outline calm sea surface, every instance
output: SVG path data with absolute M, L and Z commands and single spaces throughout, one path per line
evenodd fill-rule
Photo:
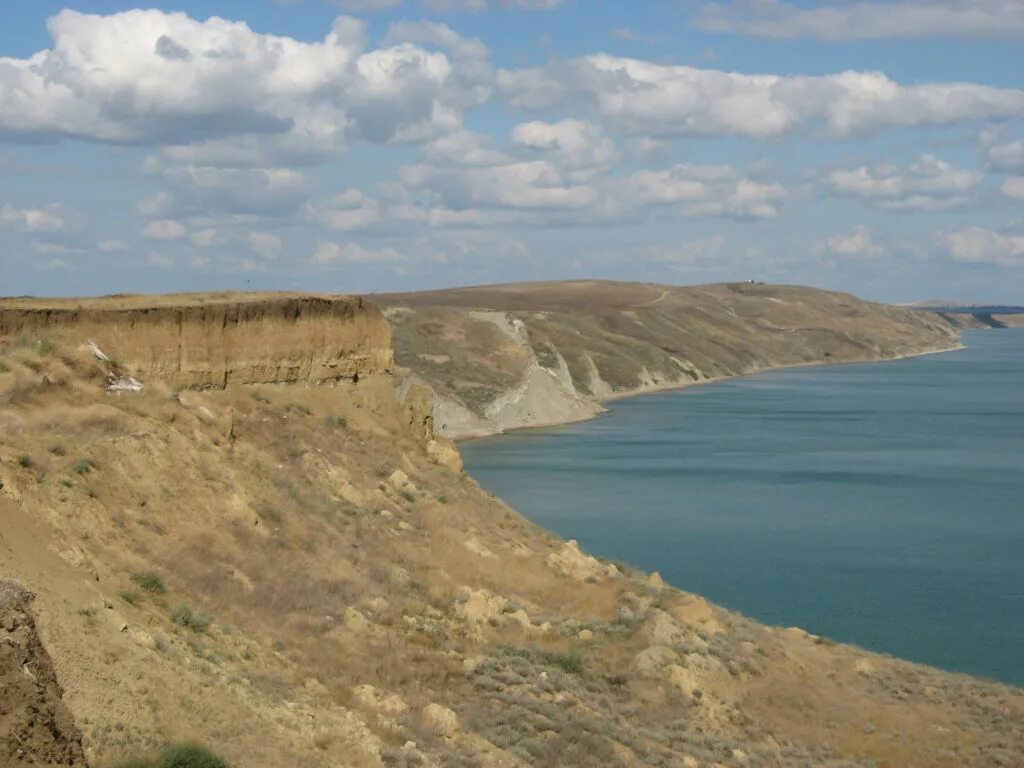
M 969 332 L 966 350 L 896 362 L 788 370 L 613 403 L 610 414 L 595 421 L 554 429 L 528 431 L 462 444 L 468 470 L 477 480 L 537 522 L 601 555 L 661 572 L 668 582 L 770 624 L 802 626 L 809 631 L 913 660 L 1024 685 L 1024 329 Z

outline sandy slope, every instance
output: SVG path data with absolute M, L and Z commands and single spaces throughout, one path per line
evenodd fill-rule
M 528 522 L 465 475 L 450 444 L 434 437 L 429 392 L 374 366 L 387 325 L 370 309 L 354 337 L 351 317 L 281 313 L 251 327 L 270 337 L 308 339 L 314 327 L 329 350 L 359 337 L 366 346 L 346 351 L 349 379 L 297 378 L 281 363 L 282 381 L 191 389 L 142 374 L 167 349 L 165 330 L 110 333 L 101 359 L 75 323 L 42 324 L 0 339 L 0 576 L 17 578 L 37 594 L 34 619 L 93 768 L 173 741 L 197 739 L 244 768 L 368 766 L 729 766 L 886 766 L 1014 766 L 1024 754 L 1024 691 L 871 654 L 796 630 L 765 627 L 624 566 L 598 561 Z M 35 688 L 0 700 L 0 752 L 13 766 L 48 764 L 18 758 L 12 740 Z M 472 320 L 509 342 L 509 355 L 521 348 L 521 330 L 497 312 Z M 913 348 L 923 331 L 881 324 L 878 351 Z M 259 334 L 229 357 L 221 344 L 203 356 L 204 365 L 252 357 Z M 110 381 L 138 377 L 142 390 L 109 392 Z M 723 350 L 723 359 L 762 360 L 757 351 Z M 70 725 L 67 740 L 39 745 L 40 753 L 76 742 Z M 872 348 L 866 330 L 850 349 Z M 52 688 L 43 701 L 56 712 L 58 695 Z M 612 369 L 601 362 L 601 380 L 613 380 Z

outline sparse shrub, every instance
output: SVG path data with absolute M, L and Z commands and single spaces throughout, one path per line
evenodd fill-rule
M 229 764 L 222 758 L 203 746 L 192 744 L 170 745 L 155 759 L 149 758 L 133 757 L 114 764 L 111 768 L 229 768 Z
M 127 603 L 134 606 L 138 604 L 140 597 L 138 593 L 130 590 L 120 591 L 119 596 Z
M 90 473 L 95 467 L 94 462 L 89 459 L 80 459 L 73 464 L 72 468 L 74 472 L 80 475 L 84 475 Z
M 584 664 L 582 656 L 578 652 L 562 653 L 533 649 L 506 648 L 505 652 L 506 656 L 521 658 L 541 665 L 555 667 L 566 673 L 578 675 L 584 672 Z
M 44 339 L 37 342 L 35 346 L 38 352 L 42 355 L 49 355 L 53 352 L 54 348 L 53 344 L 49 341 Z
M 10 370 L 8 366 L 2 361 L 0 361 L 0 373 L 6 373 Z
M 26 469 L 32 469 L 35 465 L 34 461 L 30 455 L 24 454 L 18 457 L 18 463 L 20 467 Z
M 343 415 L 333 415 L 325 417 L 324 425 L 329 428 L 347 428 L 347 417 Z
M 71 488 L 75 485 L 72 480 L 67 478 L 65 478 L 60 481 L 61 485 L 66 488 Z
M 59 445 L 55 445 L 49 449 L 50 453 L 56 456 L 66 456 L 66 451 L 63 446 Z
M 266 396 L 259 392 L 254 391 L 251 394 L 252 399 L 260 403 L 267 404 L 271 401 Z
M 143 590 L 152 594 L 162 594 L 166 593 L 166 587 L 161 576 L 154 572 L 148 571 L 146 572 L 138 572 L 131 575 L 131 580 Z
M 205 632 L 208 628 L 210 623 L 209 619 L 194 611 L 188 606 L 183 604 L 175 608 L 172 612 L 171 617 L 174 622 L 179 625 L 196 632 Z

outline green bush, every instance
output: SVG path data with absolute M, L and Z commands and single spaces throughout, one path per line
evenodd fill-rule
M 174 622 L 186 628 L 196 632 L 205 632 L 208 628 L 210 623 L 209 619 L 195 612 L 188 605 L 180 605 L 172 611 L 171 617 Z
M 225 760 L 206 748 L 196 744 L 183 744 L 167 747 L 158 758 L 150 758 L 132 757 L 115 764 L 110 768 L 229 768 L 229 764 Z
M 8 366 L 2 361 L 0 361 L 0 373 L 6 373 L 10 370 Z
M 72 467 L 73 471 L 80 475 L 84 475 L 89 473 L 95 468 L 95 464 L 89 459 L 80 459 L 74 463 Z
M 228 763 L 223 759 L 204 747 L 192 744 L 170 746 L 161 756 L 156 768 L 228 768 Z
M 130 590 L 126 590 L 118 593 L 122 600 L 131 605 L 137 605 L 140 597 L 136 592 Z
M 131 575 L 131 580 L 142 589 L 153 594 L 164 594 L 166 591 L 166 587 L 161 576 L 154 572 L 139 572 Z
M 34 461 L 31 456 L 27 455 L 22 455 L 18 458 L 18 462 L 19 466 L 25 469 L 31 469 L 34 465 Z

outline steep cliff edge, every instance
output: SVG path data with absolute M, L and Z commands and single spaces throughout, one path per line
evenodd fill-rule
M 884 657 L 797 630 L 765 627 L 626 566 L 601 561 L 530 523 L 462 473 L 451 444 L 434 438 L 428 391 L 386 372 L 389 351 L 375 345 L 387 328 L 372 307 L 365 311 L 367 347 L 356 347 L 348 321 L 323 321 L 325 360 L 351 355 L 326 377 L 297 375 L 262 352 L 264 334 L 279 334 L 283 360 L 307 359 L 305 320 L 251 323 L 237 346 L 190 368 L 151 363 L 166 336 L 136 322 L 134 332 L 65 322 L 10 325 L 0 337 L 0 577 L 14 577 L 31 590 L 39 648 L 21 645 L 1 672 L 0 702 L 0 763 L 23 743 L 26 722 L 58 706 L 52 676 L 31 684 L 22 668 L 44 648 L 93 768 L 158 751 L 169 742 L 200 741 L 240 768 L 400 768 L 510 768 L 570 766 L 592 768 L 868 768 L 1012 766 L 1024 751 L 1024 691 Z M 508 354 L 527 355 L 520 340 L 532 330 L 499 309 L 475 317 L 496 335 L 470 336 L 478 344 L 508 340 Z M 182 297 L 99 301 L 106 310 L 179 307 Z M 37 743 L 75 766 L 77 731 L 63 719 L 67 739 Z M 244 310 L 227 307 L 208 323 L 214 340 Z M 483 345 L 464 365 L 496 365 L 490 377 L 504 374 L 503 356 L 491 361 Z M 539 356 L 548 377 L 564 381 L 573 368 Z M 110 388 L 112 378 L 138 377 L 142 388 Z M 265 299 L 242 298 L 246 313 Z M 22 310 L 34 302 L 7 302 L 4 308 Z M 240 367 L 239 359 L 271 362 Z
M 355 379 L 362 375 L 390 374 L 394 365 L 390 329 L 377 307 L 354 297 L 295 295 L 197 294 L 164 297 L 160 300 L 131 296 L 84 300 L 0 299 L 0 336 L 25 336 L 92 344 L 112 356 L 125 372 L 139 379 L 156 378 L 174 388 L 202 389 L 223 388 L 232 384 L 280 383 L 324 384 Z
M 397 362 L 428 383 L 438 393 L 435 419 L 441 432 L 453 438 L 489 434 L 510 429 L 582 420 L 602 412 L 601 401 L 787 366 L 883 360 L 957 348 L 957 326 L 936 314 L 862 301 L 849 295 L 801 287 L 743 283 L 688 287 L 597 281 L 572 282 L 523 284 L 375 296 L 395 327 Z
M 0 764 L 9 768 L 21 766 L 86 768 L 82 737 L 62 699 L 63 694 L 48 654 L 40 641 L 31 609 L 33 594 L 16 583 L 0 578 L 0 701 Z

